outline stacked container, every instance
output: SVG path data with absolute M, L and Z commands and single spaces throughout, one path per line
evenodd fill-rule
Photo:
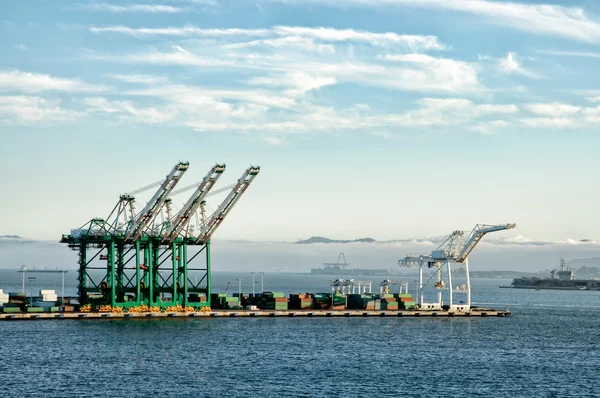
M 261 301 L 258 306 L 262 309 L 277 310 L 288 310 L 289 306 L 288 305 L 288 300 L 283 292 L 263 292 Z
M 402 309 L 407 310 L 411 310 L 416 308 L 416 303 L 410 294 L 396 294 L 397 297 L 399 302 L 399 308 Z
M 290 295 L 290 301 L 289 306 L 293 309 L 311 309 L 313 305 L 313 296 L 308 293 L 303 294 L 294 294 Z
M 2 289 L 0 289 L 0 306 L 1 306 L 9 302 L 9 295 L 8 293 L 4 293 Z

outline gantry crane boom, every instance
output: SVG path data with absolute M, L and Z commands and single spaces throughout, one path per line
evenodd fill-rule
M 490 225 L 480 224 L 476 225 L 467 239 L 462 249 L 458 254 L 454 261 L 458 263 L 463 263 L 468 257 L 472 251 L 482 238 L 488 233 L 493 232 L 505 230 L 515 228 L 516 224 L 512 223 L 507 224 L 495 225 Z
M 154 195 L 137 217 L 135 221 L 127 232 L 126 241 L 133 241 L 137 240 L 161 209 L 168 196 L 179 181 L 181 177 L 189 167 L 189 162 L 178 162 L 167 176 Z
M 198 209 L 203 200 L 214 186 L 219 178 L 225 170 L 226 166 L 225 164 L 216 164 L 211 169 L 198 186 L 195 191 L 177 215 L 164 235 L 162 241 L 167 241 L 171 242 L 177 238 L 182 230 L 186 227 L 191 219 L 191 217 Z
M 260 170 L 260 167 L 251 166 L 244 172 L 232 190 L 215 212 L 202 227 L 195 243 L 204 243 L 208 242 L 216 230 L 252 182 Z

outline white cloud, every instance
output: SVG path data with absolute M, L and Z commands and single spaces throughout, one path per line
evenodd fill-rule
M 4 91 L 33 93 L 47 91 L 91 92 L 98 91 L 105 91 L 106 87 L 91 85 L 83 82 L 78 79 L 69 79 L 54 77 L 49 75 L 32 73 L 15 70 L 0 71 L 0 92 Z
M 113 74 L 108 76 L 112 77 L 111 78 L 128 83 L 136 83 L 149 85 L 150 84 L 164 84 L 169 83 L 168 77 L 148 75 L 132 74 Z
M 492 135 L 496 133 L 498 129 L 504 128 L 510 126 L 509 122 L 502 120 L 495 120 L 488 122 L 482 123 L 478 123 L 474 125 L 469 127 L 469 130 L 475 132 L 485 135 Z
M 596 96 L 598 97 L 586 97 L 586 100 L 590 101 L 588 102 L 596 103 L 600 103 L 600 96 Z
M 159 109 L 151 107 L 144 108 L 135 106 L 131 101 L 110 101 L 102 97 L 84 98 L 84 104 L 88 106 L 88 112 L 99 112 L 118 115 L 120 120 L 133 120 L 140 123 L 147 124 L 163 124 L 173 120 L 177 113 L 172 108 L 166 109 Z
M 321 53 L 328 52 L 335 53 L 335 47 L 328 44 L 322 44 L 316 43 L 313 39 L 309 38 L 294 36 L 287 36 L 278 38 L 257 40 L 246 42 L 227 44 L 222 47 L 225 49 L 250 48 L 251 47 L 267 46 L 275 48 L 292 47 L 310 51 L 316 51 Z
M 547 50 L 541 50 L 537 52 L 539 53 L 549 55 L 563 56 L 572 57 L 581 57 L 596 58 L 600 58 L 600 53 L 598 52 L 583 52 L 569 51 Z
M 203 67 L 228 67 L 235 68 L 244 66 L 222 57 L 195 55 L 179 46 L 172 46 L 175 51 L 165 52 L 155 50 L 148 52 L 132 53 L 124 55 L 113 55 L 93 53 L 87 54 L 88 58 L 92 59 L 117 62 L 142 63 L 160 65 L 202 66 Z
M 338 7 L 349 7 L 347 6 L 385 8 L 386 12 L 390 12 L 390 8 L 395 7 L 400 8 L 408 6 L 423 8 L 458 11 L 477 16 L 485 17 L 487 21 L 493 24 L 535 34 L 567 38 L 573 40 L 591 43 L 600 43 L 600 22 L 596 19 L 590 19 L 582 8 L 543 4 L 530 4 L 511 2 L 480 0 L 347 0 L 343 1 L 333 0 L 271 0 L 276 2 L 304 4 L 315 3 Z
M 582 108 L 577 106 L 554 102 L 556 103 L 541 103 L 527 104 L 526 107 L 529 111 L 535 114 L 549 117 L 558 118 L 566 116 L 570 116 L 574 114 L 579 112 Z
M 14 48 L 21 51 L 27 51 L 28 49 L 25 45 L 21 44 L 18 44 L 14 45 Z
M 524 76 L 531 78 L 540 78 L 540 76 L 525 69 L 521 64 L 518 59 L 518 55 L 512 52 L 508 52 L 506 58 L 499 59 L 498 67 L 501 72 L 507 74 L 516 74 Z
M 0 96 L 0 123 L 17 124 L 32 124 L 51 121 L 56 122 L 72 120 L 79 116 L 76 112 L 69 110 L 61 109 L 59 100 L 51 100 L 35 96 L 22 96 Z
M 325 77 L 316 75 L 312 75 L 299 71 L 297 72 L 291 72 L 275 77 L 256 77 L 249 80 L 250 85 L 251 84 L 275 87 L 287 87 L 289 88 L 285 93 L 292 96 L 302 95 L 309 91 L 318 89 L 322 87 L 336 84 L 337 82 L 334 77 Z
M 403 35 L 392 32 L 381 33 L 350 29 L 337 29 L 325 27 L 277 26 L 267 29 L 242 29 L 238 28 L 220 29 L 205 29 L 192 26 L 157 28 L 135 28 L 119 25 L 111 26 L 93 26 L 89 28 L 92 33 L 115 33 L 141 37 L 161 36 L 186 37 L 192 36 L 205 37 L 269 37 L 269 39 L 227 45 L 230 48 L 254 47 L 262 44 L 277 47 L 293 44 L 294 42 L 309 43 L 311 39 L 326 42 L 363 42 L 375 46 L 388 46 L 392 45 L 403 47 L 411 51 L 446 50 L 447 46 L 439 42 L 437 37 L 429 35 Z
M 93 4 L 78 5 L 78 8 L 94 11 L 118 13 L 136 12 L 149 13 L 167 13 L 167 14 L 185 11 L 183 8 L 164 5 L 146 5 L 136 4 L 123 6 L 104 3 L 91 3 Z
M 282 144 L 283 142 L 284 141 L 280 138 L 272 136 L 268 136 L 263 139 L 269 144 L 278 146 Z
M 523 124 L 530 127 L 543 128 L 565 128 L 570 127 L 574 125 L 573 121 L 569 119 L 556 117 L 557 118 L 549 117 L 544 118 L 540 117 L 538 118 L 525 118 L 519 119 Z
M 401 35 L 392 32 L 380 33 L 350 29 L 338 29 L 322 27 L 315 28 L 295 26 L 277 26 L 273 28 L 274 33 L 284 36 L 292 36 L 309 37 L 325 41 L 336 42 L 344 41 L 365 42 L 375 46 L 385 46 L 393 44 L 403 46 L 413 51 L 420 50 L 444 50 L 448 48 L 445 45 L 441 44 L 435 36 L 406 35 Z
M 462 91 L 472 91 L 481 89 L 476 70 L 470 63 L 443 58 L 437 58 L 422 54 L 389 54 L 382 58 L 390 61 L 394 61 L 408 64 L 408 68 L 390 68 L 388 71 L 390 76 L 389 83 L 392 87 L 394 86 L 413 91 L 447 91 L 451 92 Z
M 134 28 L 120 25 L 118 26 L 107 26 L 99 27 L 93 26 L 89 28 L 92 33 L 114 33 L 125 34 L 138 37 L 151 36 L 196 36 L 219 37 L 244 36 L 267 36 L 271 31 L 267 29 L 241 29 L 237 28 L 223 29 L 203 29 L 191 26 L 177 28 L 173 27 L 161 28 Z

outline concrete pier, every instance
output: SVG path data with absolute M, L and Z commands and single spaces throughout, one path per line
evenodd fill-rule
M 61 319 L 79 320 L 86 319 L 120 319 L 185 318 L 191 317 L 206 318 L 222 318 L 237 317 L 241 318 L 254 317 L 412 317 L 424 317 L 428 318 L 437 317 L 507 317 L 513 314 L 508 310 L 493 310 L 462 312 L 434 311 L 394 311 L 338 310 L 289 310 L 285 311 L 263 310 L 214 310 L 210 312 L 164 312 L 130 313 L 75 312 L 61 313 L 14 313 L 0 314 L 0 320 L 38 320 Z

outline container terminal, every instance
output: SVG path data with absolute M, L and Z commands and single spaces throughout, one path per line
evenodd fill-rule
M 287 296 L 282 292 L 240 293 L 229 296 L 211 291 L 211 237 L 260 172 L 260 166 L 249 166 L 235 184 L 212 190 L 226 168 L 225 164 L 215 164 L 201 181 L 179 189 L 175 189 L 189 167 L 189 162 L 178 162 L 164 179 L 119 196 L 117 203 L 106 218 L 95 218 L 61 237 L 60 242 L 78 253 L 78 297 L 64 297 L 64 286 L 60 301 L 55 290 L 41 290 L 38 298 L 27 298 L 25 292 L 0 293 L 0 320 L 29 319 L 79 319 L 183 317 L 362 316 L 511 316 L 510 311 L 472 307 L 467 257 L 486 233 L 513 228 L 515 224 L 497 225 L 477 225 L 469 235 L 461 231 L 454 231 L 443 244 L 429 255 L 410 255 L 398 262 L 401 267 L 419 267 L 419 282 L 416 299 L 409 294 L 406 282 L 387 280 L 382 281 L 378 294 L 371 292 L 371 281 L 359 281 L 352 279 L 337 279 L 331 282 L 331 292 L 291 294 Z M 453 291 L 451 263 L 465 267 L 467 284 Z M 172 196 L 194 189 L 193 194 L 175 215 L 172 210 Z M 206 197 L 228 191 L 227 196 L 211 214 L 207 214 Z M 158 188 L 141 211 L 135 212 L 136 195 L 154 188 Z M 424 302 L 424 289 L 435 275 L 436 302 Z M 423 282 L 423 267 L 436 269 L 430 280 Z M 453 300 L 453 293 L 466 293 L 467 299 L 456 304 Z M 446 290 L 450 301 L 444 305 L 441 293 Z M 191 281 L 189 272 L 201 276 Z M 446 281 L 442 275 L 444 268 L 448 271 Z M 391 292 L 394 286 L 398 287 L 398 293 Z

